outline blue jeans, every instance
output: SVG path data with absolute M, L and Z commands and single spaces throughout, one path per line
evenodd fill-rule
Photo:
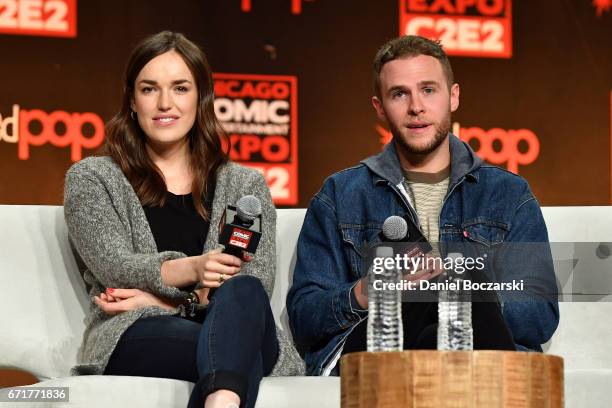
M 241 407 L 254 407 L 261 379 L 272 371 L 279 353 L 274 320 L 267 295 L 260 281 L 253 276 L 236 276 L 223 284 L 212 297 L 202 324 L 175 316 L 158 316 L 139 319 L 124 332 L 113 352 L 103 374 L 169 378 L 189 381 L 196 383 L 191 395 L 188 407 L 203 407 L 207 395 L 219 389 L 226 389 L 236 392 L 241 398 Z

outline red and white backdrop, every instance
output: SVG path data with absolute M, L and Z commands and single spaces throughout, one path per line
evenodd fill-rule
M 418 34 L 441 40 L 451 58 L 456 79 L 461 85 L 461 107 L 453 117 L 453 131 L 471 144 L 485 160 L 526 177 L 543 205 L 610 205 L 612 192 L 612 0 L 378 0 L 186 0 L 169 3 L 161 0 L 0 0 L 0 204 L 61 204 L 64 173 L 73 162 L 94 153 L 104 140 L 104 124 L 119 107 L 122 71 L 130 50 L 142 37 L 166 29 L 180 31 L 204 47 L 215 73 L 216 113 L 230 135 L 230 158 L 263 172 L 278 206 L 305 206 L 327 176 L 381 150 L 390 133 L 377 121 L 371 107 L 371 61 L 379 45 L 400 34 Z

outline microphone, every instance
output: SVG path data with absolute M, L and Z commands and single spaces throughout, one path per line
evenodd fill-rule
M 236 206 L 227 205 L 219 223 L 219 243 L 224 246 L 223 253 L 233 255 L 246 262 L 251 261 L 261 238 L 261 217 L 262 209 L 261 202 L 255 195 L 247 195 L 242 197 L 236 202 Z M 212 299 L 216 291 L 216 288 L 211 288 L 208 295 L 208 299 Z
M 384 222 L 382 227 L 381 236 L 381 241 L 388 242 L 401 241 L 409 237 L 408 230 L 408 226 L 406 221 L 402 217 L 393 215 L 387 218 Z
M 252 195 L 248 195 L 242 197 L 237 201 L 236 206 L 238 222 L 242 225 L 247 228 L 251 227 L 253 225 L 256 218 L 261 216 L 262 209 L 260 200 L 256 197 Z
M 252 258 L 245 259 L 245 252 L 254 254 L 261 238 L 261 216 L 262 210 L 261 201 L 256 197 L 252 195 L 247 195 L 242 197 L 236 202 L 236 206 L 228 205 L 220 222 L 220 228 L 219 243 L 224 246 L 223 253 L 227 253 L 238 257 L 246 261 Z
M 410 257 L 417 257 L 431 252 L 433 248 L 416 225 L 412 221 L 406 214 L 404 217 L 394 215 L 387 218 L 384 222 L 381 231 L 379 235 L 382 242 L 389 242 L 402 243 L 403 245 L 397 247 L 398 252 L 408 255 Z

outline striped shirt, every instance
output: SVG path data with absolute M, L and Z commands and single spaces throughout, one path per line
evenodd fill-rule
M 448 190 L 450 171 L 450 166 L 445 169 L 437 173 L 428 173 L 409 171 L 404 170 L 404 186 L 405 186 L 418 217 L 422 233 L 430 243 L 434 243 L 439 242 L 439 217 L 443 202 Z M 433 245 L 434 249 L 434 254 L 437 255 L 437 245 Z

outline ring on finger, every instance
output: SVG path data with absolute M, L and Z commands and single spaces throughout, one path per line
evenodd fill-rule
M 225 274 L 220 274 L 219 279 L 219 283 L 223 283 L 225 280 Z

